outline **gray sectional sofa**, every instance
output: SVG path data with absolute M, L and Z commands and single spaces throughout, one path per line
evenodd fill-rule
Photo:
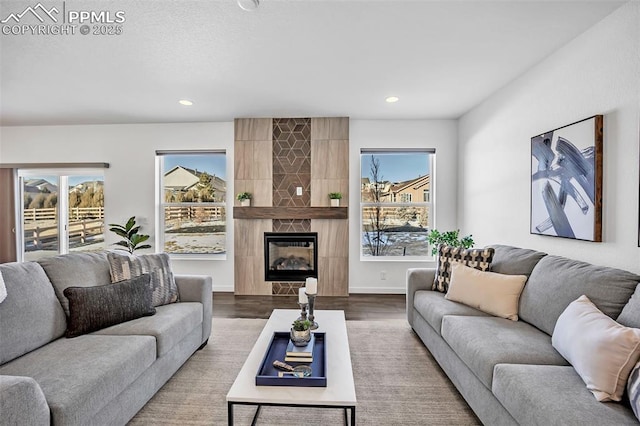
M 0 305 L 0 425 L 125 425 L 194 352 L 206 344 L 211 331 L 212 303 L 212 279 L 204 276 L 175 276 L 179 292 L 180 302 L 156 307 L 156 313 L 73 338 L 64 337 L 67 319 L 59 298 L 65 288 L 71 286 L 92 287 L 111 283 L 106 253 L 78 253 L 44 259 L 39 262 L 13 263 L 0 265 L 7 289 L 7 297 Z
M 584 294 L 604 313 L 625 326 L 640 327 L 639 288 L 640 276 L 617 269 L 602 267 L 526 249 L 497 245 L 491 270 L 498 273 L 529 276 L 519 301 L 519 322 L 494 317 L 470 307 L 445 299 L 443 293 L 430 290 L 435 276 L 435 269 L 410 269 L 407 274 L 407 317 L 410 324 L 481 421 L 488 425 L 610 425 L 639 424 L 627 402 L 598 402 L 572 367 L 552 346 L 551 338 L 557 318 L 571 302 Z

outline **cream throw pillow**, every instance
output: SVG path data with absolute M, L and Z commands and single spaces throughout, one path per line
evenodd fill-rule
M 640 329 L 632 328 L 623 326 L 601 312 L 586 296 L 582 295 L 576 300 L 569 304 L 557 320 L 552 337 L 552 345 L 565 359 L 569 361 L 598 401 L 620 401 L 624 391 L 626 382 L 632 369 L 640 356 Z
M 448 291 L 444 298 L 462 303 L 492 315 L 516 321 L 518 320 L 518 306 L 519 298 L 527 279 L 525 275 L 507 275 L 490 272 L 485 272 L 465 266 L 460 263 L 454 262 L 451 267 L 451 277 Z

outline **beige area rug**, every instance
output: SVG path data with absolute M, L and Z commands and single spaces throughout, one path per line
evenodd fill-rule
M 358 403 L 356 413 L 357 425 L 480 425 L 478 420 L 405 320 L 386 320 L 382 321 L 347 321 L 347 326 Z M 227 412 L 226 395 L 266 321 L 262 319 L 228 319 L 214 318 L 212 336 L 206 348 L 195 353 L 171 379 L 131 421 L 129 425 L 227 425 Z M 338 409 L 326 409 L 263 407 L 257 425 L 343 425 L 343 411 Z M 256 407 L 234 406 L 235 425 L 250 425 Z

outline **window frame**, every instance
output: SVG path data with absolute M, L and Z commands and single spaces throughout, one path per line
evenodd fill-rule
M 378 206 L 385 207 L 411 207 L 426 208 L 428 213 L 426 226 L 428 230 L 435 229 L 435 207 L 436 181 L 435 177 L 436 173 L 436 150 L 431 148 L 414 148 L 370 149 L 362 148 L 360 151 L 360 174 L 359 179 L 363 178 L 362 160 L 365 155 L 388 154 L 399 154 L 422 153 L 428 154 L 428 168 L 430 177 L 429 186 L 429 201 L 396 202 L 396 199 L 409 194 L 402 194 L 398 197 L 396 193 L 392 193 L 391 202 L 370 202 L 362 200 L 362 188 L 361 188 L 359 200 L 359 251 L 360 261 L 367 262 L 404 262 L 427 261 L 432 261 L 436 258 L 431 253 L 430 247 L 427 245 L 428 254 L 423 256 L 379 256 L 365 255 L 364 252 L 365 245 L 362 240 L 363 232 L 363 213 L 365 208 Z
M 228 160 L 226 149 L 220 149 L 218 150 L 170 150 L 156 151 L 156 239 L 155 253 L 167 253 L 171 259 L 200 260 L 227 260 L 227 255 L 229 251 L 229 195 L 228 186 L 225 194 L 225 198 L 224 202 L 189 202 L 169 203 L 165 202 L 164 189 L 163 185 L 164 177 L 164 158 L 168 156 L 187 155 L 191 156 L 202 155 L 224 155 L 225 165 Z M 177 253 L 165 252 L 165 207 L 173 205 L 188 206 L 196 206 L 200 207 L 207 206 L 222 207 L 225 212 L 225 253 Z M 227 170 L 225 166 L 225 182 L 228 183 Z
M 15 201 L 16 259 L 19 262 L 25 262 L 25 256 L 24 197 L 24 179 L 30 177 L 40 177 L 44 176 L 57 178 L 58 193 L 57 204 L 57 213 L 58 221 L 57 225 L 58 245 L 58 251 L 57 255 L 72 253 L 69 242 L 69 181 L 69 177 L 80 176 L 101 176 L 104 183 L 105 181 L 105 168 L 50 168 L 16 168 L 15 191 L 16 196 Z M 106 240 L 106 234 L 108 227 L 105 221 L 104 226 L 104 234 L 105 250 L 107 249 Z M 105 219 L 103 209 L 103 222 Z

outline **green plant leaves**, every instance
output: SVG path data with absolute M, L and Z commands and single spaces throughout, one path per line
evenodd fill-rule
M 432 248 L 432 255 L 436 255 L 439 246 L 443 244 L 455 247 L 470 248 L 475 244 L 471 234 L 460 239 L 459 235 L 460 230 L 441 232 L 435 229 L 428 234 L 428 241 Z
M 141 245 L 140 244 L 148 240 L 151 236 L 144 234 L 139 234 L 140 226 L 136 226 L 135 216 L 131 216 L 125 225 L 115 224 L 109 224 L 110 229 L 109 230 L 124 239 L 113 244 L 121 247 L 115 247 L 120 250 L 126 250 L 130 253 L 134 253 L 135 250 L 151 248 L 151 245 L 147 244 Z

